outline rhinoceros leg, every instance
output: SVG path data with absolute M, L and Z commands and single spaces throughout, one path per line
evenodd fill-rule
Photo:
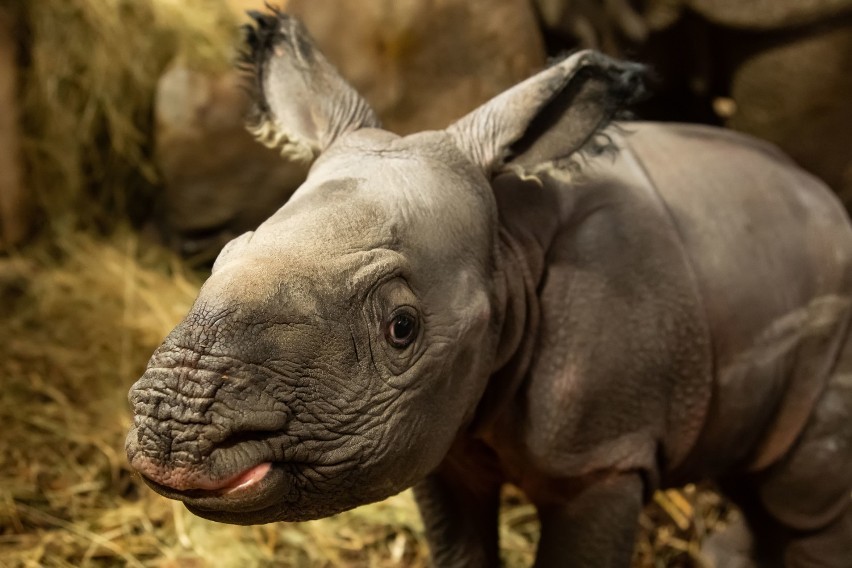
M 760 495 L 769 513 L 788 529 L 784 554 L 784 565 L 789 568 L 819 567 L 824 568 L 852 568 L 852 419 L 852 372 L 834 375 L 829 389 L 820 402 L 815 415 L 793 453 L 777 471 L 773 471 L 760 488 Z
M 498 519 L 501 482 L 488 476 L 460 476 L 452 467 L 445 464 L 442 468 L 430 475 L 415 486 L 414 493 L 423 522 L 434 566 L 444 567 L 473 568 L 499 566 L 498 534 Z
M 737 483 L 727 483 L 727 492 L 742 508 L 755 535 L 755 554 L 759 566 L 783 566 L 787 568 L 852 568 L 852 419 L 852 340 L 846 345 L 838 360 L 836 368 L 808 423 L 793 448 L 783 460 L 767 469 Z
M 852 508 L 848 508 L 843 515 L 828 526 L 818 531 L 792 541 L 788 547 L 786 557 L 787 566 L 793 568 L 808 567 L 831 568 L 847 568 L 852 566 Z
M 702 546 L 702 554 L 709 565 L 718 568 L 852 568 L 852 507 L 848 507 L 838 518 L 814 530 L 795 530 L 781 523 L 767 513 L 766 508 L 758 504 L 758 490 L 751 486 L 749 490 L 754 492 L 749 499 L 734 499 L 746 514 L 751 530 L 743 524 L 729 527 L 721 537 L 713 538 Z M 754 546 L 750 548 L 750 556 L 736 544 L 740 537 L 749 538 L 754 538 Z M 737 534 L 732 538 L 728 533 L 732 531 Z M 742 496 L 744 491 L 733 492 Z
M 568 568 L 625 568 L 629 566 L 635 542 L 639 516 L 643 505 L 643 483 L 640 475 L 635 473 L 615 476 L 592 484 L 566 503 L 554 504 L 537 503 L 541 525 L 541 535 L 536 557 L 535 568 L 563 567 Z

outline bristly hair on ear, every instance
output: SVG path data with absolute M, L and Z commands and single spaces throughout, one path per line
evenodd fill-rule
M 632 131 L 628 128 L 626 123 L 636 119 L 636 115 L 632 107 L 646 100 L 650 95 L 647 84 L 651 73 L 646 65 L 635 63 L 631 63 L 617 75 L 617 79 L 611 83 L 608 100 L 610 105 L 607 119 L 603 120 L 580 147 L 574 155 L 568 158 L 571 163 L 568 167 L 576 176 L 581 172 L 583 163 L 590 158 L 605 156 L 615 159 L 619 150 L 610 133 L 615 132 L 622 136 L 629 136 Z
M 264 144 L 274 146 L 274 138 L 273 133 L 275 128 L 270 109 L 263 90 L 264 66 L 275 44 L 281 41 L 280 19 L 283 13 L 278 7 L 265 2 L 264 5 L 269 14 L 253 10 L 245 12 L 254 21 L 241 26 L 244 49 L 239 52 L 237 60 L 237 68 L 241 72 L 242 86 L 248 93 L 251 103 L 245 119 L 247 128 Z
M 242 69 L 252 102 L 247 121 L 248 130 L 264 145 L 279 150 L 286 159 L 310 163 L 336 139 L 348 132 L 362 128 L 380 126 L 380 121 L 371 107 L 339 73 L 316 46 L 305 27 L 298 19 L 267 4 L 267 12 L 249 11 L 253 23 L 243 26 L 245 48 L 237 65 Z
M 294 140 L 291 133 L 283 132 L 275 120 L 264 89 L 265 76 L 267 64 L 277 45 L 289 38 L 285 28 L 289 28 L 291 34 L 296 40 L 295 45 L 298 50 L 298 55 L 304 60 L 310 60 L 313 55 L 311 47 L 303 44 L 304 30 L 295 30 L 303 24 L 288 15 L 279 8 L 265 2 L 268 13 L 251 10 L 246 12 L 254 22 L 242 25 L 243 41 L 247 48 L 239 53 L 237 67 L 243 74 L 243 86 L 248 92 L 251 102 L 245 118 L 247 130 L 260 142 L 270 148 L 279 150 L 283 156 L 296 161 L 310 162 L 316 156 L 312 150 Z
M 644 95 L 642 80 L 645 66 L 612 58 L 592 50 L 580 50 L 567 56 L 527 79 L 505 91 L 453 123 L 447 130 L 463 153 L 490 177 L 503 170 L 530 171 L 542 165 L 562 160 L 583 150 L 592 151 L 597 147 L 607 147 L 607 137 L 600 135 L 623 110 Z
M 565 148 L 570 154 L 551 156 L 551 161 L 565 163 L 565 159 L 574 159 L 576 166 L 587 158 L 604 154 L 614 154 L 618 150 L 607 131 L 613 128 L 624 130 L 616 121 L 625 121 L 633 117 L 630 107 L 645 99 L 647 95 L 645 84 L 647 69 L 643 64 L 612 60 L 603 54 L 589 52 L 584 59 L 591 64 L 582 66 L 577 70 L 573 78 L 531 122 L 524 137 L 510 147 L 508 161 L 517 165 L 534 165 L 530 162 L 545 157 L 535 147 L 541 146 L 543 141 L 554 137 L 560 127 L 568 126 L 577 119 L 588 122 L 584 137 L 573 141 L 573 149 L 570 144 Z M 574 52 L 550 61 L 550 65 L 557 65 L 571 56 Z

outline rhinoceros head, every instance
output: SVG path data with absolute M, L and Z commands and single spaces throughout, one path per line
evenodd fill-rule
M 181 501 L 202 517 L 241 524 L 317 518 L 390 496 L 414 484 L 438 465 L 459 433 L 471 423 L 490 376 L 506 357 L 504 326 L 507 300 L 495 201 L 489 179 L 501 169 L 570 155 L 605 125 L 620 102 L 634 93 L 638 69 L 588 52 L 577 53 L 497 97 L 447 129 L 401 137 L 380 129 L 375 113 L 318 52 L 298 22 L 282 14 L 258 15 L 249 35 L 253 75 L 258 86 L 256 133 L 291 157 L 315 160 L 306 180 L 289 202 L 258 228 L 232 241 L 222 252 L 190 312 L 151 357 L 147 370 L 129 393 L 136 419 L 126 442 L 130 462 L 156 491 Z

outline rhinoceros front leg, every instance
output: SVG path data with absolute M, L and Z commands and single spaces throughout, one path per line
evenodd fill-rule
M 498 517 L 501 481 L 487 476 L 461 475 L 451 467 L 446 465 L 415 486 L 414 493 L 424 524 L 434 566 L 442 568 L 449 567 L 493 567 L 499 565 L 498 535 Z
M 637 474 L 622 474 L 607 478 L 590 485 L 567 503 L 553 504 L 537 503 L 541 525 L 541 538 L 537 552 L 535 568 L 569 567 L 574 568 L 626 568 L 630 565 L 639 517 L 643 504 L 643 484 L 641 476 Z

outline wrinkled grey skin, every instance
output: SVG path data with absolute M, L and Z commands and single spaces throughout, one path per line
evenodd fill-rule
M 368 105 L 342 81 L 292 19 L 261 16 L 250 40 L 260 92 L 258 133 L 296 155 L 318 156 L 303 186 L 264 225 L 228 244 L 186 319 L 169 335 L 130 394 L 136 418 L 126 444 L 130 462 L 154 489 L 210 519 L 242 524 L 313 519 L 383 498 L 414 485 L 435 562 L 439 566 L 498 565 L 497 523 L 500 485 L 516 483 L 538 508 L 542 525 L 537 566 L 628 566 L 640 511 L 654 489 L 697 479 L 716 478 L 756 524 L 754 558 L 768 566 L 848 566 L 852 547 L 852 352 L 848 340 L 852 228 L 830 191 L 769 146 L 730 132 L 703 127 L 633 123 L 605 129 L 614 112 L 637 91 L 641 68 L 580 51 L 494 99 L 447 129 L 399 137 L 382 130 Z

